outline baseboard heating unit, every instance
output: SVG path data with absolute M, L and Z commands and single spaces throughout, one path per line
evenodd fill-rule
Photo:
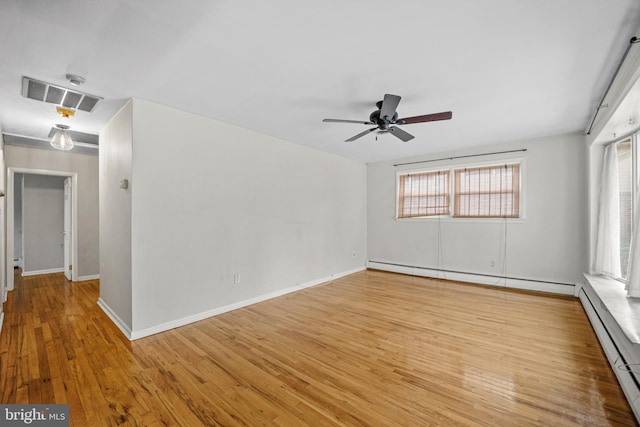
M 415 266 L 381 261 L 368 260 L 366 264 L 367 268 L 410 275 L 465 282 L 518 289 L 552 293 L 568 295 L 575 295 L 576 287 L 574 283 L 567 283 L 547 281 L 526 278 L 512 277 L 479 273 L 459 271 L 436 268 Z
M 640 301 L 628 298 L 623 283 L 604 277 L 585 274 L 587 282 L 581 288 L 578 293 L 579 298 L 590 321 L 611 366 L 635 415 L 636 419 L 640 421 Z

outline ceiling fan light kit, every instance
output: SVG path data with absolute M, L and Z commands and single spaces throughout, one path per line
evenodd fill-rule
M 452 118 L 452 111 L 409 117 L 399 119 L 396 109 L 401 99 L 399 95 L 385 94 L 384 99 L 376 103 L 377 110 L 371 113 L 369 117 L 369 121 L 363 121 L 336 119 L 324 119 L 323 122 L 350 123 L 369 125 L 375 125 L 376 127 L 368 129 L 346 140 L 345 142 L 352 142 L 376 130 L 378 134 L 390 133 L 401 140 L 407 142 L 415 137 L 396 126 L 434 121 L 448 120 Z

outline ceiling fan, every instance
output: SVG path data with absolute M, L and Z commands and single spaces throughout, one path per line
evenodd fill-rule
M 385 94 L 384 99 L 376 103 L 377 110 L 371 113 L 369 117 L 369 121 L 363 121 L 336 119 L 324 119 L 323 122 L 354 123 L 368 125 L 375 125 L 375 127 L 366 130 L 346 140 L 345 142 L 350 142 L 370 133 L 375 131 L 379 134 L 390 133 L 405 142 L 415 137 L 396 126 L 401 125 L 444 120 L 448 120 L 452 118 L 452 111 L 403 118 L 399 119 L 396 109 L 401 99 L 399 95 Z

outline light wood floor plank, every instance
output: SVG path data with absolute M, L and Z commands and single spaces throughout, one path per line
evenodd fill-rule
M 273 426 L 583 426 L 638 426 L 584 312 L 578 299 L 522 292 L 372 271 L 367 271 L 130 343 L 98 307 L 99 281 L 68 283 L 61 274 L 15 278 L 16 288 L 5 305 L 5 320 L 0 342 L 0 403 L 70 403 L 72 426 L 130 425 L 135 426 Z

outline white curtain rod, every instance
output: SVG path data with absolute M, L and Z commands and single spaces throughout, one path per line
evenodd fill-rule
M 597 107 L 591 123 L 588 130 L 587 129 L 586 135 L 590 135 L 594 124 L 599 112 L 601 108 L 609 106 L 604 104 L 604 102 L 619 72 L 630 50 L 633 45 L 640 42 L 640 39 L 636 37 L 632 37 L 629 42 L 622 57 L 604 94 L 600 102 Z

